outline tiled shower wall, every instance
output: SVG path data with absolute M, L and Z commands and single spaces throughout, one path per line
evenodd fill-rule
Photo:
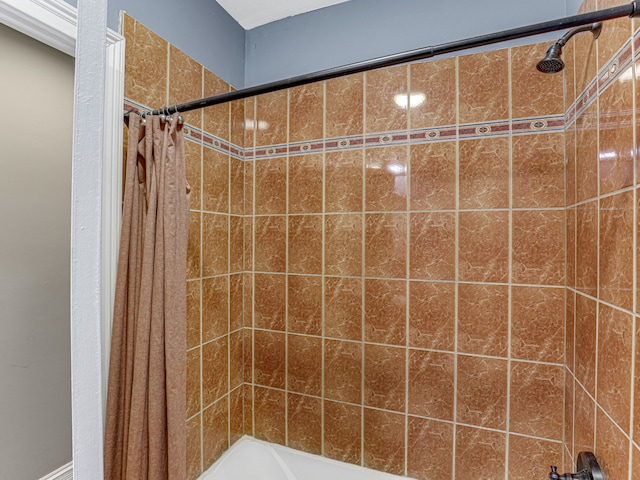
M 594 450 L 609 479 L 640 480 L 640 370 L 637 280 L 638 171 L 637 164 L 638 46 L 638 33 L 632 35 L 639 23 L 623 19 L 606 23 L 602 34 L 596 42 L 587 34 L 576 38 L 568 47 L 566 59 L 568 67 L 566 77 L 567 111 L 567 222 L 568 234 L 567 281 L 566 418 L 565 441 L 567 456 L 576 456 L 582 450 Z M 590 11 L 627 3 L 621 1 L 585 0 L 581 11 Z
M 187 439 L 188 479 L 196 478 L 234 441 L 243 434 L 242 410 L 243 326 L 242 264 L 244 186 L 242 161 L 235 150 L 228 148 L 229 142 L 243 145 L 243 107 L 241 103 L 216 107 L 185 114 L 187 178 L 191 188 L 190 220 L 187 268 L 187 323 Z M 125 96 L 129 107 L 160 107 L 229 91 L 230 86 L 129 16 L 123 18 L 123 32 L 126 39 Z M 216 138 L 201 131 L 215 132 Z
M 538 74 L 534 67 L 547 45 L 533 45 L 374 71 L 261 96 L 247 102 L 246 166 L 246 213 L 251 222 L 252 251 L 245 257 L 254 303 L 244 311 L 254 336 L 245 342 L 245 432 L 267 440 L 380 470 L 422 478 L 545 478 L 550 464 L 563 465 L 565 251 L 563 77 Z

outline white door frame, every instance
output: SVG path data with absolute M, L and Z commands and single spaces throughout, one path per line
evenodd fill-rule
M 76 164 L 72 170 L 72 183 L 78 185 L 86 182 L 102 186 L 101 193 L 74 188 L 72 215 L 72 249 L 71 253 L 72 275 L 71 301 L 72 321 L 72 397 L 74 463 L 83 465 L 75 478 L 101 479 L 102 466 L 103 426 L 113 303 L 121 212 L 122 142 L 122 125 L 124 78 L 124 39 L 115 32 L 107 30 L 106 72 L 104 85 L 96 85 L 93 93 L 99 98 L 104 98 L 104 115 L 102 128 L 104 132 L 102 171 L 98 168 L 93 175 L 77 163 L 83 161 L 83 138 L 74 138 L 74 160 Z M 0 22 L 58 50 L 75 57 L 78 37 L 78 10 L 61 0 L 0 0 Z M 99 229 L 90 238 L 98 241 L 83 241 L 79 234 L 85 225 Z M 96 120 L 79 113 L 76 105 L 75 121 L 95 124 Z M 89 8 L 96 8 L 106 15 L 106 0 L 97 0 Z M 82 289 L 74 288 L 73 271 L 81 273 Z M 101 258 L 95 265 L 82 265 L 86 258 Z M 93 378 L 90 384 L 82 385 L 83 380 Z M 90 300 L 86 298 L 86 291 L 92 291 Z M 79 130 L 76 125 L 74 131 L 77 137 Z M 76 94 L 79 79 L 76 74 Z M 86 221 L 91 216 L 95 221 Z

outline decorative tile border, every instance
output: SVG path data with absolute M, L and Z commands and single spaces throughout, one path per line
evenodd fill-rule
M 578 96 L 573 104 L 569 107 L 565 116 L 565 122 L 567 127 L 571 126 L 576 120 L 580 116 L 594 103 L 598 96 L 613 84 L 617 80 L 628 71 L 628 69 L 640 56 L 640 28 L 634 32 L 633 38 L 628 40 L 600 70 L 596 76 Z

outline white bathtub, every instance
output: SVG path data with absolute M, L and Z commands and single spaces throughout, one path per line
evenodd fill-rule
M 255 439 L 246 435 L 225 452 L 214 465 L 201 476 L 199 480 L 350 480 L 396 480 L 408 478 L 384 473 L 306 453 Z

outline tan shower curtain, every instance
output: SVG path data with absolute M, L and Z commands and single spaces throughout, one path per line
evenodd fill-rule
M 185 445 L 186 377 L 186 259 L 188 231 L 189 189 L 186 179 L 183 133 L 175 115 L 171 123 L 162 123 L 159 117 L 148 117 L 144 126 L 139 116 L 132 114 L 129 120 L 129 139 L 127 155 L 122 230 L 119 254 L 108 392 L 105 447 L 105 480 L 183 480 L 186 474 Z

